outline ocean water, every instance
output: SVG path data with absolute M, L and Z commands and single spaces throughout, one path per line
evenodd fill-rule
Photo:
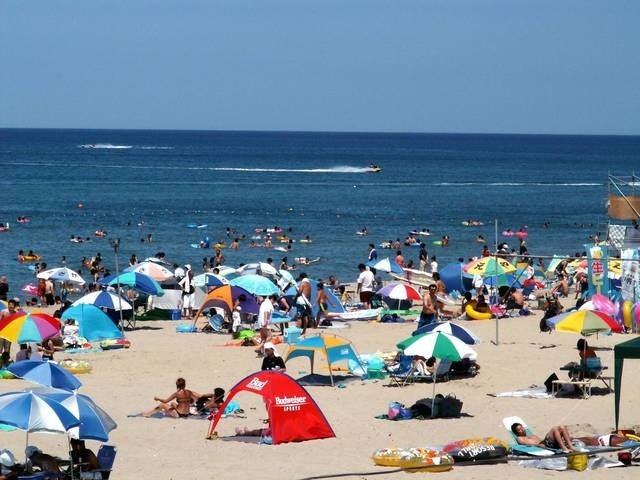
M 227 265 L 272 259 L 320 256 L 321 262 L 303 269 L 313 277 L 337 276 L 340 281 L 354 281 L 358 263 L 366 259 L 368 244 L 405 237 L 409 230 L 427 228 L 434 234 L 426 239 L 429 255 L 436 255 L 440 264 L 480 254 L 482 246 L 474 240 L 479 233 L 493 244 L 497 219 L 499 231 L 527 226 L 529 253 L 541 255 L 570 254 L 582 250 L 590 235 L 606 231 L 607 174 L 629 175 L 640 166 L 640 137 L 428 134 L 397 134 L 86 130 L 32 130 L 0 129 L 0 221 L 10 223 L 11 231 L 0 233 L 0 273 L 8 276 L 13 294 L 33 279 L 27 265 L 16 262 L 17 250 L 34 250 L 50 267 L 59 266 L 63 255 L 69 267 L 80 268 L 80 260 L 100 252 L 112 271 L 116 258 L 108 239 L 120 238 L 120 266 L 134 253 L 141 259 L 162 250 L 172 262 L 191 263 L 198 272 L 203 259 L 214 252 L 190 247 L 205 235 L 230 242 L 225 232 L 227 227 L 247 236 L 238 251 L 224 250 Z M 254 229 L 276 226 L 291 230 L 290 236 L 297 241 L 309 234 L 312 244 L 294 243 L 290 253 L 248 247 Z M 417 248 L 403 247 L 404 256 L 417 262 Z M 451 238 L 448 248 L 431 244 L 445 234 Z M 462 221 L 479 218 L 485 226 L 464 227 Z M 73 234 L 92 239 L 79 245 L 68 241 Z M 368 173 L 366 167 L 372 163 L 382 166 L 381 173 Z M 108 232 L 106 239 L 93 236 L 100 227 Z M 187 224 L 208 224 L 207 229 L 189 229 Z M 18 216 L 28 216 L 29 224 L 15 223 Z M 354 234 L 365 226 L 370 234 L 366 237 Z M 518 241 L 498 236 L 516 249 Z M 379 249 L 380 257 L 394 252 Z M 142 242 L 151 234 L 153 242 Z

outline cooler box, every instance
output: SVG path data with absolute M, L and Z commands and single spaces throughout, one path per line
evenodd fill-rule
M 289 344 L 293 344 L 297 343 L 300 339 L 300 336 L 302 331 L 300 328 L 294 327 L 289 327 L 284 330 L 284 342 Z
M 180 320 L 181 318 L 181 310 L 177 309 L 173 309 L 175 310 L 171 310 L 170 315 L 170 319 L 173 320 Z

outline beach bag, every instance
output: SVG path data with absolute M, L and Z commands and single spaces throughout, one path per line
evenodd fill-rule
M 462 401 L 458 399 L 453 395 L 448 395 L 441 400 L 438 411 L 438 417 L 447 418 L 456 417 L 460 417 L 463 403 Z
M 388 417 L 390 420 L 394 420 L 398 417 L 400 416 L 400 411 L 403 406 L 403 405 L 398 402 L 390 402 L 388 408 Z

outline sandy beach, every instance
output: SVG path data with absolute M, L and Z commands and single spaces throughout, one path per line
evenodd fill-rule
M 481 337 L 482 343 L 476 346 L 481 372 L 476 377 L 453 380 L 437 385 L 437 393 L 454 394 L 464 402 L 462 418 L 390 422 L 373 418 L 386 412 L 389 401 L 398 401 L 410 405 L 418 399 L 431 396 L 432 384 L 418 383 L 401 388 L 385 386 L 389 380 L 350 381 L 345 388 L 307 387 L 335 430 L 336 438 L 270 446 L 234 437 L 236 426 L 260 427 L 266 415 L 261 398 L 244 392 L 235 398 L 245 412 L 246 418 L 224 418 L 218 426 L 219 440 L 205 440 L 209 421 L 192 419 L 151 419 L 129 416 L 152 408 L 154 396 L 167 396 L 174 391 L 174 379 L 181 376 L 187 378 L 187 387 L 200 393 L 209 392 L 218 385 L 228 391 L 238 380 L 260 368 L 261 361 L 249 347 L 223 346 L 230 341 L 229 335 L 175 332 L 177 321 L 139 321 L 137 330 L 126 333 L 132 344 L 131 349 L 72 355 L 58 354 L 57 361 L 67 357 L 89 360 L 93 367 L 92 373 L 79 376 L 83 383 L 82 392 L 88 394 L 118 421 L 118 427 L 111 435 L 111 442 L 119 448 L 112 478 L 234 478 L 295 479 L 353 472 L 352 478 L 369 478 L 368 472 L 382 472 L 385 468 L 374 466 L 370 456 L 377 448 L 439 445 L 466 438 L 492 436 L 508 440 L 509 436 L 502 426 L 502 417 L 519 415 L 541 436 L 553 425 L 565 423 L 573 434 L 607 433 L 613 426 L 613 394 L 595 394 L 586 400 L 575 397 L 550 399 L 494 398 L 491 394 L 539 385 L 553 372 L 563 376 L 558 367 L 578 358 L 575 347 L 577 336 L 564 333 L 540 333 L 538 327 L 541 311 L 533 315 L 499 320 L 499 345 L 495 344 L 496 320 L 463 322 Z M 382 324 L 374 322 L 352 322 L 348 328 L 332 331 L 353 341 L 360 354 L 394 350 L 395 342 L 410 336 L 415 324 Z M 534 478 L 577 474 L 527 469 L 511 464 L 457 467 L 445 475 L 451 478 L 490 478 L 518 475 Z M 621 427 L 637 428 L 639 423 L 633 408 L 640 389 L 632 374 L 633 364 L 628 361 L 622 399 Z M 604 363 L 613 369 L 613 345 L 632 337 L 613 334 L 589 339 Z M 31 434 L 28 443 L 39 445 L 46 452 L 61 456 L 66 453 L 66 438 L 62 435 Z M 24 447 L 25 433 L 16 431 L 3 434 L 3 445 L 20 455 Z M 309 364 L 302 358 L 288 363 L 288 373 L 295 378 L 309 372 Z M 32 385 L 21 380 L 5 380 L 0 383 L 1 392 L 19 390 Z M 600 470 L 590 473 L 595 478 L 610 478 L 614 475 L 631 476 L 631 470 Z M 381 478 L 401 478 L 407 473 L 392 473 Z M 287 345 L 277 345 L 282 354 Z

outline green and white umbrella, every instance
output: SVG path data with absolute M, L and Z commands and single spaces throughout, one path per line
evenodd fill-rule
M 440 360 L 459 361 L 466 357 L 474 361 L 477 357 L 477 353 L 469 346 L 455 336 L 439 331 L 435 331 L 410 337 L 400 342 L 396 345 L 398 349 L 403 350 L 405 355 L 410 356 L 421 356 L 425 358 L 435 357 Z M 434 411 L 435 403 L 436 368 L 433 378 L 432 412 Z

